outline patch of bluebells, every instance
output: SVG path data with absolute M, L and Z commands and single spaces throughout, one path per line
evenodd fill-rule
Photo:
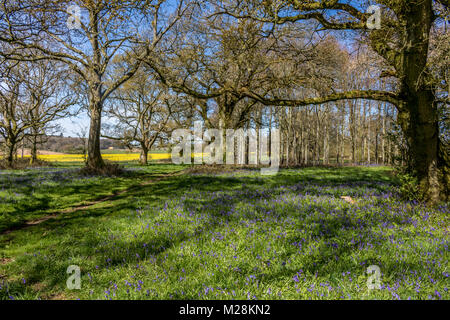
M 104 298 L 227 299 L 260 299 L 276 297 L 282 299 L 365 299 L 369 298 L 400 299 L 448 299 L 446 267 L 448 263 L 448 203 L 433 209 L 417 203 L 400 201 L 393 186 L 386 182 L 354 181 L 347 183 L 319 183 L 307 182 L 270 186 L 260 183 L 262 178 L 245 176 L 242 172 L 226 175 L 225 179 L 232 177 L 235 184 L 243 187 L 214 191 L 193 189 L 167 200 L 158 207 L 142 207 L 128 217 L 130 227 L 126 229 L 110 230 L 95 252 L 104 257 L 105 264 L 99 268 L 117 276 L 124 267 L 134 275 L 118 282 L 115 296 L 111 294 L 111 287 L 104 290 Z M 381 272 L 381 290 L 368 290 L 366 269 L 370 265 L 379 265 Z M 355 204 L 350 204 L 339 197 L 346 195 L 358 200 Z M 433 225 L 427 222 L 426 216 L 438 216 Z
M 389 183 L 363 180 L 344 182 L 282 181 L 275 184 L 265 183 L 265 179 L 251 172 L 241 171 L 203 178 L 211 180 L 219 179 L 217 190 L 195 186 L 154 206 L 145 206 L 145 199 L 140 199 L 139 208 L 132 211 L 130 215 L 98 232 L 98 242 L 94 248 L 96 260 L 88 275 L 89 285 L 84 298 L 113 299 L 383 299 L 448 299 L 448 247 L 449 203 L 431 208 L 418 203 L 401 201 L 394 186 Z M 366 268 L 375 264 L 381 268 L 381 290 L 368 290 Z M 340 196 L 349 196 L 356 200 L 355 205 L 344 201 Z M 93 286 L 104 286 L 103 290 L 92 290 Z M 202 180 L 202 174 L 191 177 Z

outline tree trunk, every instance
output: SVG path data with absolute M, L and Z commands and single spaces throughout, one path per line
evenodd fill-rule
M 380 111 L 380 114 L 382 114 L 382 129 L 381 144 L 382 160 L 382 164 L 385 165 L 386 163 L 386 150 L 385 146 L 386 134 L 386 112 L 381 113 Z M 385 108 L 381 109 L 384 110 L 384 109 Z
M 289 132 L 287 129 L 286 133 L 285 150 L 285 157 L 286 161 L 285 165 L 288 166 L 289 166 Z
M 10 169 L 11 168 L 13 167 L 15 148 L 16 144 L 15 141 L 10 141 L 7 141 L 6 145 L 7 149 L 7 165 Z
M 311 125 L 309 121 L 309 111 L 310 110 L 306 109 L 305 117 L 306 127 L 305 134 L 305 138 L 304 136 L 305 141 L 304 145 L 305 145 L 304 149 L 304 153 L 305 165 L 308 166 L 310 165 L 309 150 L 309 135 L 310 133 Z
M 149 151 L 145 143 L 141 143 L 141 147 L 140 162 L 141 165 L 147 165 L 148 163 L 148 151 Z
M 262 113 L 260 109 L 259 108 L 256 112 L 256 117 L 258 120 L 255 125 L 256 133 L 256 143 L 257 147 L 255 153 L 256 151 L 255 159 L 258 166 L 260 163 L 260 147 L 259 149 L 260 143 L 260 128 L 261 130 L 260 124 L 262 121 Z M 269 131 L 269 136 L 270 134 L 270 129 Z M 269 149 L 269 154 L 270 152 L 270 147 Z M 269 129 L 271 128 L 269 125 Z
M 304 166 L 305 165 L 304 150 L 305 143 L 304 140 L 304 125 L 303 117 L 300 124 L 300 143 L 299 158 L 300 164 Z
M 104 162 L 101 156 L 100 147 L 101 120 L 102 104 L 100 101 L 99 97 L 94 97 L 90 104 L 90 110 L 91 114 L 90 123 L 90 127 L 88 145 L 88 153 L 87 166 L 96 169 L 104 167 Z
M 336 127 L 336 161 L 337 165 L 340 165 L 340 141 L 339 132 L 340 134 L 339 127 L 339 122 L 337 122 Z
M 350 113 L 349 117 L 350 125 L 349 123 L 350 128 L 351 142 L 351 160 L 354 165 L 356 164 L 356 131 L 355 114 L 354 116 L 355 110 L 355 106 L 356 102 L 354 101 L 348 101 Z
M 344 126 L 345 126 L 344 122 L 344 118 L 342 119 L 341 130 L 341 157 L 342 165 L 345 165 L 345 137 Z
M 329 163 L 329 147 L 328 143 L 329 137 L 328 126 L 328 122 L 327 124 L 328 119 L 325 120 L 324 133 L 324 145 L 323 149 L 324 149 L 323 159 L 323 163 L 324 165 L 328 165 Z
M 428 202 L 435 203 L 441 200 L 448 200 L 449 190 L 449 165 L 448 152 L 444 150 L 439 141 L 439 124 L 434 92 L 430 84 L 427 63 L 430 31 L 433 17 L 432 4 L 431 0 L 416 2 L 407 4 L 409 13 L 406 18 L 406 42 L 408 46 L 402 53 L 402 62 L 401 66 L 403 75 L 400 90 L 401 103 L 397 106 L 399 110 L 398 120 L 407 140 L 409 151 L 409 159 L 408 168 L 417 178 L 422 192 Z
M 367 139 L 367 162 L 370 166 L 371 162 L 371 124 L 371 112 L 372 106 L 371 102 L 369 102 L 368 111 L 368 120 Z
M 434 203 L 444 199 L 445 195 L 444 185 L 441 185 L 442 178 L 447 179 L 447 189 L 448 187 L 448 174 L 445 178 L 443 174 L 448 168 L 444 159 L 440 159 L 439 152 L 439 129 L 437 120 L 432 119 L 437 117 L 436 110 L 433 106 L 433 98 L 430 92 L 423 91 L 414 93 L 417 100 L 411 99 L 408 103 L 409 112 L 401 112 L 399 115 L 400 123 L 407 138 L 410 158 L 407 169 L 417 177 L 421 190 L 425 193 L 428 200 Z
M 272 148 L 271 143 L 272 135 L 273 117 L 273 110 L 271 105 L 269 108 L 269 139 L 268 137 L 269 144 L 268 153 L 270 160 L 272 157 Z M 262 116 L 262 112 L 260 113 L 261 117 L 261 123 L 263 118 Z
M 31 153 L 30 164 L 34 164 L 37 160 L 37 138 L 38 137 L 34 136 L 33 137 L 31 148 Z

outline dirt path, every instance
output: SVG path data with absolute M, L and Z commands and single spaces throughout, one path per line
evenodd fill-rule
M 157 176 L 140 184 L 131 186 L 125 189 L 118 192 L 114 192 L 113 194 L 97 200 L 91 201 L 59 211 L 56 211 L 46 216 L 42 217 L 38 219 L 26 221 L 21 225 L 8 229 L 0 233 L 0 235 L 7 235 L 15 231 L 24 229 L 33 226 L 38 225 L 44 222 L 57 217 L 62 214 L 78 212 L 79 211 L 85 210 L 93 206 L 113 199 L 118 196 L 122 195 L 137 187 L 142 187 L 172 177 L 176 176 L 181 175 L 189 169 L 184 169 L 171 173 Z

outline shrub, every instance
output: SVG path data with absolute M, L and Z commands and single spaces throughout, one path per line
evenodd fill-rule
M 413 176 L 410 174 L 405 173 L 397 174 L 400 181 L 400 186 L 399 191 L 402 198 L 408 201 L 422 201 L 424 197 L 423 193 L 420 188 L 417 178 Z
M 52 165 L 52 163 L 38 159 L 33 162 L 33 164 L 30 164 L 30 158 L 18 158 L 13 161 L 12 166 L 9 166 L 6 160 L 2 159 L 1 161 L 0 159 L 0 169 L 10 169 L 21 170 L 29 168 L 40 167 L 48 167 Z
M 119 176 L 124 173 L 124 168 L 123 166 L 116 163 L 113 163 L 105 162 L 105 165 L 100 168 L 95 168 L 88 166 L 83 167 L 80 172 L 82 175 L 91 176 Z

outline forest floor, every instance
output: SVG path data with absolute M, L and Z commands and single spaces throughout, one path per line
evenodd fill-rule
M 259 170 L 243 169 L 220 171 L 182 171 L 185 167 L 168 164 L 153 164 L 145 167 L 129 166 L 124 174 L 118 177 L 83 177 L 76 166 L 10 171 L 0 171 L 0 299 L 449 299 L 449 203 L 431 208 L 418 203 L 402 201 L 397 193 L 398 183 L 388 167 L 358 167 L 283 169 L 275 176 L 261 176 Z M 70 265 L 79 266 L 81 271 L 81 289 L 69 290 L 66 283 L 70 275 L 66 272 Z M 376 274 L 367 274 L 369 265 L 380 271 L 380 289 L 368 289 L 368 281 L 376 284 Z

